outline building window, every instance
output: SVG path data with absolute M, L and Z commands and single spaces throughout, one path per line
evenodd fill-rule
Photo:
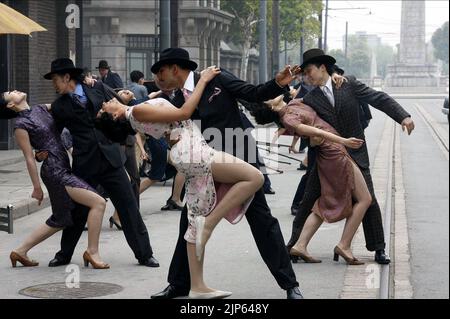
M 146 79 L 150 78 L 152 74 L 150 69 L 157 57 L 156 55 L 158 51 L 158 37 L 151 35 L 127 35 L 126 44 L 126 53 L 127 69 L 126 80 L 128 84 L 130 82 L 129 78 L 129 74 L 134 70 L 138 70 L 144 73 Z

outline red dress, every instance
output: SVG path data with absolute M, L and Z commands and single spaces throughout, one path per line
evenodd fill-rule
M 317 150 L 317 166 L 319 178 L 321 186 L 321 195 L 314 205 L 313 210 L 318 215 L 324 220 L 329 223 L 336 222 L 350 216 L 352 212 L 352 192 L 355 186 L 354 181 L 353 162 L 346 149 L 343 145 L 324 140 L 320 145 L 316 146 Z M 287 129 L 294 131 L 297 125 L 302 124 L 316 127 L 334 134 L 339 135 L 335 129 L 329 124 L 320 118 L 312 108 L 294 99 L 285 109 L 280 118 Z

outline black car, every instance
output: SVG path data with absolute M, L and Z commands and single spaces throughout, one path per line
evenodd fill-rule
M 442 107 L 442 112 L 447 115 L 448 121 L 450 124 L 449 108 L 449 99 L 447 96 L 444 101 L 443 108 Z

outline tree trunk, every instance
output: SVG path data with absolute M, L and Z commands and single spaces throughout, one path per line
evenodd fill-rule
M 245 81 L 248 81 L 247 76 L 247 72 L 249 60 L 250 49 L 251 45 L 251 41 L 245 41 L 243 45 L 243 53 L 241 63 L 240 78 Z

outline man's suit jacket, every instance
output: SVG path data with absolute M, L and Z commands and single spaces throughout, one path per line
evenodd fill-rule
M 52 113 L 57 126 L 61 131 L 65 127 L 71 132 L 73 140 L 73 170 L 75 174 L 81 177 L 88 177 L 93 175 L 98 172 L 104 161 L 103 156 L 107 160 L 112 167 L 117 168 L 123 166 L 121 154 L 118 144 L 113 142 L 106 136 L 104 131 L 99 129 L 97 125 L 96 115 L 101 108 L 103 102 L 110 100 L 115 95 L 103 83 L 97 82 L 92 88 L 82 84 L 85 93 L 88 99 L 86 109 L 74 102 L 69 94 L 61 95 L 52 105 Z M 115 127 L 119 127 L 119 124 L 113 123 Z
M 102 78 L 102 82 L 114 89 L 120 88 L 124 88 L 123 82 L 119 75 L 116 73 L 111 71 L 110 70 L 106 76 Z
M 340 89 L 337 89 L 333 83 L 333 91 L 335 102 L 334 108 L 318 86 L 303 98 L 304 103 L 312 107 L 320 117 L 334 127 L 340 135 L 346 138 L 353 137 L 365 139 L 364 132 L 360 120 L 360 102 L 367 103 L 385 113 L 397 122 L 400 123 L 406 118 L 410 116 L 396 101 L 384 92 L 376 91 L 368 87 L 352 76 L 347 77 L 348 82 L 344 82 Z M 369 158 L 366 143 L 360 149 L 347 149 L 350 155 L 361 168 L 369 168 Z
M 232 149 L 226 146 L 225 140 L 226 136 L 225 132 L 227 128 L 244 130 L 237 99 L 244 100 L 250 102 L 260 102 L 272 99 L 283 94 L 289 90 L 287 86 L 282 88 L 276 84 L 275 80 L 271 80 L 265 83 L 256 86 L 241 80 L 225 69 L 221 69 L 221 73 L 208 83 L 202 96 L 198 106 L 191 119 L 201 121 L 201 130 L 203 134 L 208 128 L 215 128 L 219 130 L 222 136 L 222 141 L 215 141 L 209 136 L 204 136 L 208 143 L 222 144 L 222 150 L 239 156 L 237 149 L 247 154 L 249 149 L 256 150 L 256 142 L 248 140 L 242 145 L 233 145 Z M 184 103 L 183 94 L 179 90 L 172 102 L 172 103 L 179 107 Z M 197 72 L 194 77 L 197 84 L 200 76 Z

